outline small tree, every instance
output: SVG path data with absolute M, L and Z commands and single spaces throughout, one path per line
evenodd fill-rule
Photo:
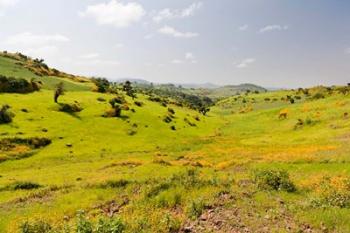
M 133 99 L 136 98 L 135 90 L 133 88 L 130 81 L 126 81 L 123 86 L 123 91 L 125 91 L 127 95 L 133 98 Z
M 58 100 L 59 96 L 64 95 L 65 91 L 64 87 L 64 83 L 62 82 L 61 82 L 57 84 L 54 95 L 54 99 L 55 103 L 58 103 Z
M 199 111 L 199 112 L 205 116 L 207 113 L 208 112 L 210 111 L 210 108 L 204 106 L 200 108 Z
M 14 114 L 9 111 L 10 107 L 9 105 L 3 105 L 0 110 L 0 124 L 6 124 L 12 122 L 12 118 L 14 117 Z

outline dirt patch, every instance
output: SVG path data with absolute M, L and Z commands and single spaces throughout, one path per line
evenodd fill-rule
M 274 213 L 278 212 L 278 214 L 270 214 L 268 208 L 263 216 L 259 216 L 258 212 L 258 208 L 253 201 L 250 201 L 250 205 L 243 208 L 242 206 L 237 205 L 235 199 L 229 194 L 223 194 L 219 199 L 218 203 L 211 207 L 206 209 L 198 219 L 194 221 L 187 221 L 180 231 L 182 233 L 200 233 L 204 232 L 227 233 L 258 233 L 281 232 L 303 232 L 307 233 L 322 232 L 321 230 L 315 229 L 309 225 L 304 223 L 300 223 L 291 217 L 283 203 L 282 202 L 277 212 L 275 208 L 272 212 Z

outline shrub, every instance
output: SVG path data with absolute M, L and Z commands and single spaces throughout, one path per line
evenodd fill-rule
M 111 180 L 107 181 L 100 186 L 102 188 L 121 188 L 127 186 L 130 182 L 127 180 L 122 179 L 120 180 Z
M 73 113 L 80 112 L 84 109 L 78 104 L 74 103 L 75 104 L 60 104 L 59 111 L 69 113 Z
M 122 105 L 127 103 L 124 97 L 122 96 L 118 96 L 114 98 L 109 101 L 110 105 L 113 107 L 117 104 L 118 104 Z
M 11 112 L 9 111 L 10 107 L 9 105 L 3 105 L 1 109 L 0 110 L 0 124 L 4 124 L 11 123 L 13 118 L 15 115 Z
M 175 233 L 180 232 L 181 225 L 181 221 L 178 220 L 168 213 L 167 214 L 166 213 L 160 223 L 161 223 L 162 226 L 163 224 L 164 232 L 172 233 Z
M 171 123 L 172 122 L 172 118 L 169 116 L 165 116 L 163 119 L 164 122 L 167 123 Z
M 13 190 L 28 190 L 37 189 L 41 187 L 42 187 L 42 186 L 36 183 L 30 182 L 17 182 L 15 183 L 11 185 L 10 185 Z
M 168 108 L 168 112 L 173 115 L 175 114 L 175 110 L 171 108 Z
M 134 104 L 139 107 L 142 107 L 143 105 L 143 103 L 139 101 L 135 101 Z
M 96 231 L 94 232 L 99 233 L 120 233 L 124 232 L 125 228 L 125 226 L 121 220 L 122 219 L 117 218 L 111 219 L 104 219 L 100 218 L 97 224 Z
M 205 207 L 203 200 L 195 200 L 197 201 L 192 201 L 190 205 L 189 205 L 187 209 L 187 213 L 190 218 L 194 219 L 198 218 L 202 214 Z
M 102 97 L 98 97 L 97 100 L 100 102 L 106 102 L 106 99 Z
M 31 223 L 27 221 L 22 224 L 21 224 L 20 228 L 20 232 L 23 233 L 47 233 L 51 232 L 52 228 L 52 227 L 49 223 L 42 221 L 38 221 Z
M 77 216 L 76 232 L 79 233 L 93 233 L 93 225 L 87 218 L 84 212 L 85 211 L 80 211 Z
M 316 100 L 320 99 L 324 99 L 325 97 L 325 95 L 323 93 L 319 92 L 315 93 L 312 97 L 312 99 Z
M 21 78 L 8 77 L 1 75 L 0 76 L 0 92 L 11 93 L 29 93 L 40 90 L 40 84 L 32 79 L 31 81 Z
M 110 82 L 107 79 L 103 78 L 92 78 L 93 83 L 95 84 L 97 88 L 97 92 L 104 93 L 108 91 L 110 86 Z
M 274 170 L 270 169 L 272 170 L 259 170 L 254 172 L 254 180 L 257 185 L 260 189 L 271 190 L 283 191 L 292 192 L 296 191 L 296 187 L 295 186 L 290 179 L 289 176 L 288 172 L 283 170 Z

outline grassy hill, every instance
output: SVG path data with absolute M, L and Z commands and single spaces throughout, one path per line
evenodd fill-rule
M 33 79 L 43 82 L 43 89 L 53 89 L 59 82 L 63 82 L 67 90 L 72 91 L 79 91 L 90 90 L 94 86 L 89 79 L 82 77 L 78 77 L 64 73 L 54 69 L 49 68 L 42 62 L 38 62 L 38 60 L 34 60 L 24 55 L 5 53 L 0 51 L 0 74 L 7 76 L 11 76 L 17 78 L 24 78 L 28 80 Z
M 79 83 L 67 77 L 37 76 L 22 66 L 16 65 L 16 60 L 1 57 L 0 74 L 11 75 L 18 77 L 43 79 L 47 88 L 30 94 L 0 94 L 0 103 L 10 105 L 15 116 L 10 124 L 0 124 L 0 232 L 89 232 L 90 223 L 96 228 L 117 229 L 113 232 L 333 232 L 350 232 L 350 161 L 349 157 L 350 97 L 347 93 L 348 87 L 316 88 L 259 93 L 244 93 L 219 101 L 206 116 L 186 107 L 179 107 L 175 101 L 164 107 L 162 103 L 151 101 L 148 95 L 137 93 L 136 100 L 119 91 L 118 95 L 125 95 L 129 110 L 122 110 L 122 117 L 110 118 L 101 116 L 112 107 L 108 103 L 116 94 L 103 94 L 89 91 L 90 82 Z M 60 104 L 78 102 L 83 111 L 76 113 L 59 112 L 60 105 L 53 102 L 52 80 L 63 81 L 72 87 L 59 100 Z M 171 123 L 163 121 L 170 113 Z

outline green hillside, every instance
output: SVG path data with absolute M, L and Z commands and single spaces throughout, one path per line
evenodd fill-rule
M 18 78 L 24 78 L 28 80 L 33 79 L 43 82 L 43 89 L 53 89 L 60 82 L 64 82 L 66 89 L 70 91 L 83 91 L 90 90 L 93 86 L 91 82 L 88 79 L 80 77 L 76 77 L 59 72 L 52 72 L 52 69 L 48 68 L 49 72 L 42 72 L 42 70 L 35 66 L 34 60 L 30 58 L 24 58 L 15 54 L 4 53 L 0 53 L 0 74 L 7 76 Z
M 45 88 L 29 94 L 0 94 L 0 104 L 12 107 L 8 110 L 14 114 L 11 122 L 0 125 L 0 232 L 198 232 L 350 232 L 350 164 L 349 154 L 350 104 L 349 87 L 327 87 L 261 93 L 247 92 L 223 99 L 215 104 L 205 116 L 170 97 L 157 101 L 154 94 L 137 91 L 135 100 L 129 96 L 126 90 L 118 89 L 113 93 L 99 93 L 91 91 L 92 83 L 87 80 L 80 82 L 73 77 L 65 75 L 55 77 L 35 74 L 12 58 L 0 57 L 0 74 L 29 79 L 34 78 L 42 80 Z M 111 108 L 110 99 L 125 97 L 120 117 L 103 117 Z M 62 80 L 67 91 L 59 99 L 58 104 L 53 101 L 54 87 Z M 65 104 L 81 107 L 79 112 L 62 112 L 61 107 Z

